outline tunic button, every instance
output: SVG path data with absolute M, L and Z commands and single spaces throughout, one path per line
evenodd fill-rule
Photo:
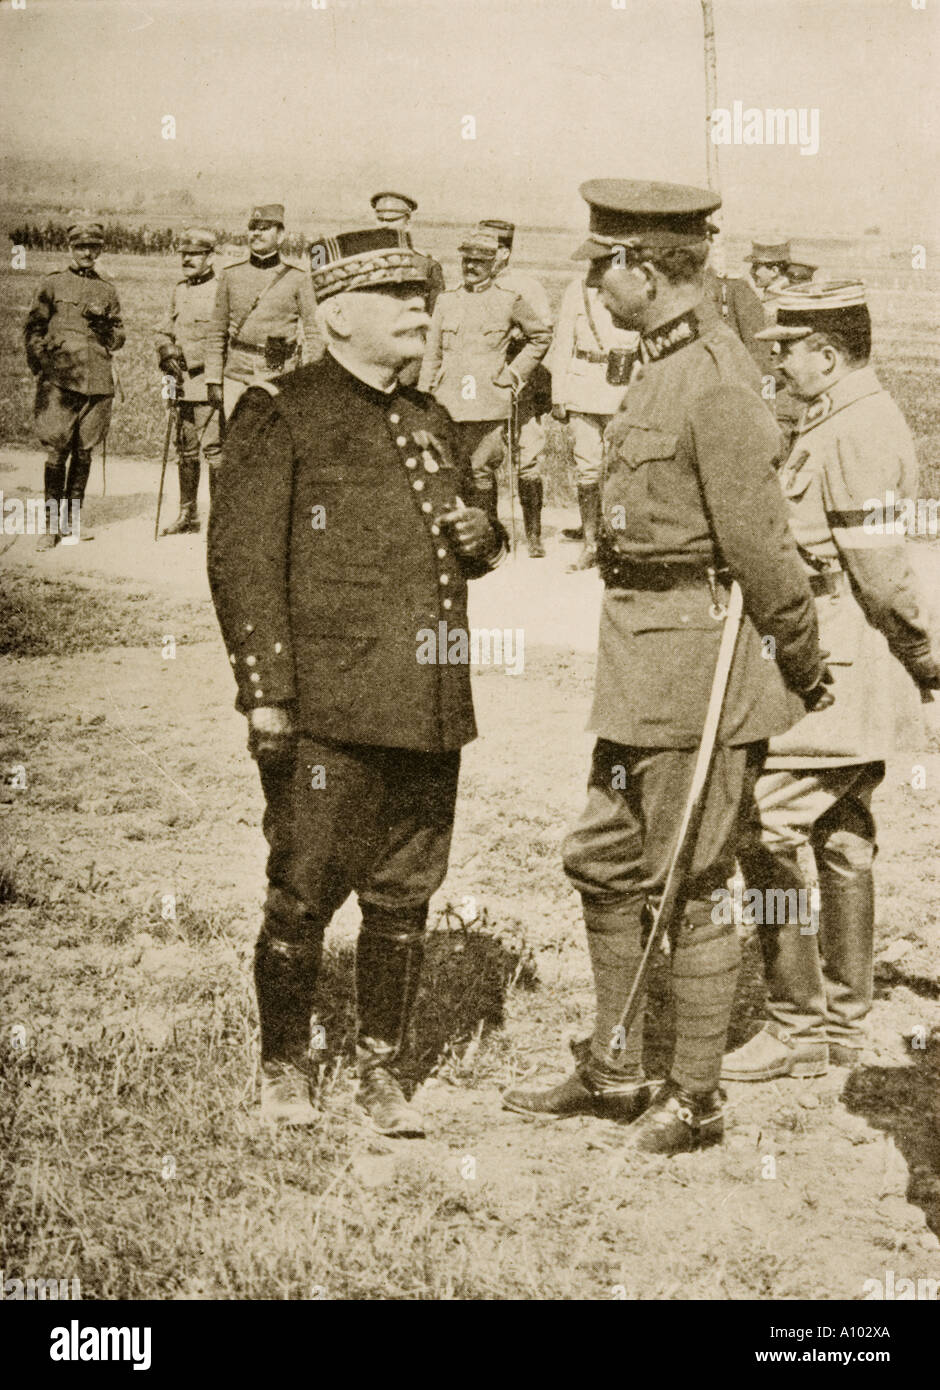
M 236 665 L 237 659 L 235 655 L 230 653 L 229 658 L 230 662 L 233 667 Z
M 256 657 L 253 655 L 251 655 L 246 658 L 246 664 L 250 666 L 256 665 Z
M 274 650 L 275 654 L 280 654 L 282 651 L 282 643 L 276 642 L 274 645 Z
M 397 425 L 400 421 L 400 415 L 394 412 L 389 415 L 389 419 L 391 423 Z
M 421 508 L 423 512 L 428 513 L 432 511 L 432 504 L 426 501 L 422 504 Z
M 438 558 L 446 558 L 447 553 L 446 549 L 442 548 L 438 548 L 436 553 L 437 553 Z
M 452 600 L 448 598 L 443 600 L 442 605 L 445 610 L 449 610 L 452 606 Z
M 423 490 L 424 486 L 424 480 L 420 478 L 416 478 L 413 482 L 412 486 L 415 490 L 419 491 Z
M 396 437 L 396 443 L 399 447 L 403 447 L 407 444 L 407 440 L 406 436 L 400 435 Z
M 439 581 L 441 585 L 447 585 L 449 582 L 449 576 L 446 574 L 441 574 L 439 577 Z
M 256 683 L 260 682 L 260 674 L 256 672 L 252 672 L 250 675 L 251 682 Z
M 417 467 L 417 460 L 409 457 L 405 460 L 405 464 L 409 469 L 413 469 Z
M 254 630 L 254 625 L 248 622 L 245 626 L 245 632 L 250 635 Z
M 440 535 L 440 528 L 437 524 L 433 524 L 430 529 L 431 534 L 436 537 Z
M 258 700 L 262 699 L 265 693 L 259 689 L 255 691 L 255 699 Z

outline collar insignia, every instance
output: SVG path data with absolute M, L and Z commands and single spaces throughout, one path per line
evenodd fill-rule
M 642 347 L 647 361 L 658 361 L 699 338 L 698 320 L 694 310 L 689 311 L 666 323 L 642 338 Z

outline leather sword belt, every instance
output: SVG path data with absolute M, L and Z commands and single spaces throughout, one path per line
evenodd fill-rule
M 608 362 L 608 354 L 596 351 L 576 349 L 574 353 L 575 358 L 597 364 Z
M 247 342 L 237 338 L 232 340 L 230 346 L 244 352 L 247 352 L 261 357 L 265 357 L 267 351 L 266 346 Z M 288 355 L 286 360 L 294 356 L 297 350 L 296 344 L 294 345 Z
M 605 587 L 622 589 L 648 591 L 663 591 L 684 587 L 697 587 L 709 582 L 710 572 L 726 588 L 731 582 L 727 571 L 719 571 L 703 557 L 674 562 L 634 561 L 622 556 L 599 553 L 598 562 Z
M 841 568 L 810 573 L 809 578 L 811 592 L 815 596 L 832 595 L 842 591 L 845 573 Z
M 204 364 L 193 367 L 188 367 L 187 372 L 190 377 L 196 377 L 203 374 L 205 370 Z

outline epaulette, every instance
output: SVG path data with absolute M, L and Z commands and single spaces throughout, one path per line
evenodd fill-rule
M 250 258 L 249 255 L 245 255 L 236 260 L 225 264 L 220 269 L 220 273 L 243 264 L 247 264 Z
M 282 256 L 281 259 L 281 263 L 292 269 L 298 270 L 302 273 L 306 273 L 303 266 L 292 260 Z

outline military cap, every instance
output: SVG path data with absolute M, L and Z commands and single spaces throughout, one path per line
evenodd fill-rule
M 428 278 L 428 259 L 412 248 L 409 232 L 402 229 L 382 226 L 319 237 L 311 241 L 309 247 L 314 295 L 318 302 L 338 293 L 398 284 L 425 285 Z
M 489 229 L 478 227 L 466 235 L 458 247 L 459 252 L 466 255 L 487 256 L 495 257 L 498 251 L 500 243 L 495 232 Z
M 212 231 L 201 228 L 188 228 L 181 234 L 179 242 L 179 250 L 183 252 L 201 252 L 214 251 L 216 246 L 216 235 Z
M 408 195 L 392 191 L 382 191 L 373 195 L 370 200 L 370 204 L 380 219 L 384 220 L 383 214 L 390 214 L 390 220 L 411 216 L 417 209 L 418 203 Z
M 679 184 L 613 179 L 595 179 L 582 184 L 578 190 L 590 207 L 589 237 L 573 255 L 572 259 L 601 259 L 610 257 L 618 247 L 654 251 L 696 244 L 708 238 L 715 228 L 707 216 L 721 205 L 721 196 L 712 191 Z
M 284 204 L 272 203 L 270 204 L 261 204 L 253 206 L 250 212 L 248 222 L 249 227 L 255 222 L 264 222 L 275 223 L 283 227 L 285 218 Z
M 766 341 L 782 341 L 806 338 L 816 331 L 841 328 L 854 329 L 861 325 L 870 324 L 864 285 L 861 281 L 834 280 L 796 285 L 781 291 L 775 301 L 777 323 L 756 333 L 754 338 Z
M 791 257 L 791 246 L 789 241 L 775 242 L 761 242 L 753 241 L 750 254 L 745 259 L 752 264 L 785 264 L 789 262 Z
M 496 233 L 499 246 L 511 249 L 513 244 L 515 229 L 515 223 L 499 219 L 481 219 L 478 225 L 480 229 L 489 229 Z
M 102 223 L 88 217 L 75 217 L 67 228 L 67 237 L 69 244 L 95 244 L 102 245 L 104 241 L 104 231 Z

